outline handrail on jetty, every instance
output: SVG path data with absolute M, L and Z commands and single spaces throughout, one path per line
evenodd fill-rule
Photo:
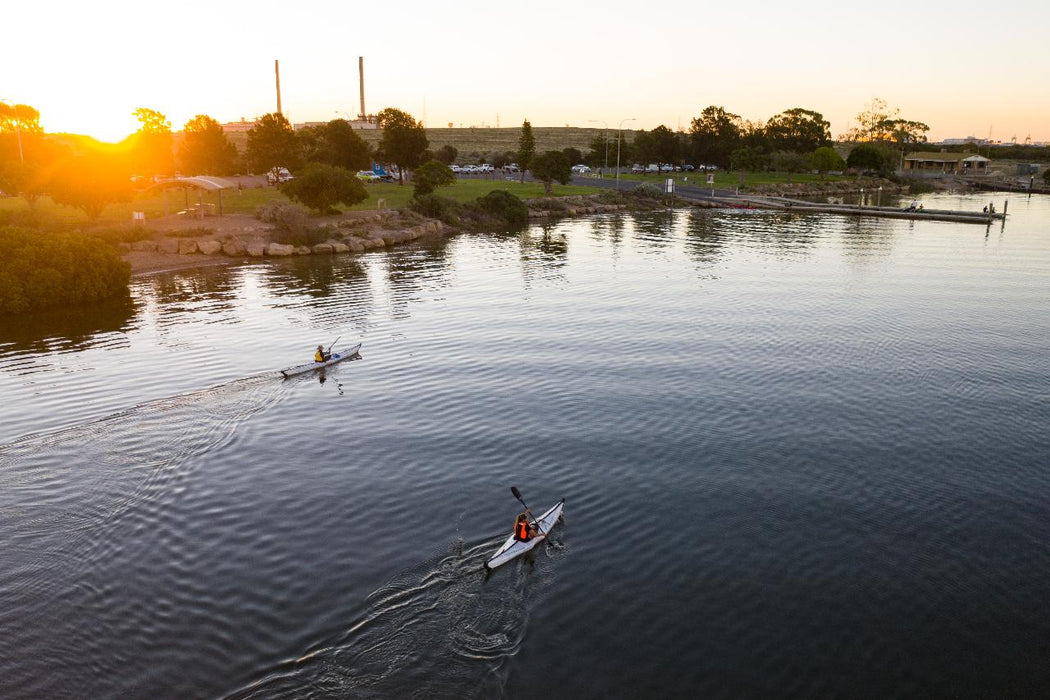
M 919 209 L 838 204 L 824 204 L 782 197 L 764 196 L 730 196 L 694 197 L 687 194 L 683 198 L 708 202 L 712 204 L 737 208 L 757 208 L 809 213 L 825 213 L 858 216 L 919 220 L 930 220 L 980 224 L 989 224 L 997 220 L 1006 220 L 1006 204 L 1003 212 L 983 212 L 931 209 Z

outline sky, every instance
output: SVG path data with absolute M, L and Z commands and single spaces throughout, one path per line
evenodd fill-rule
M 282 111 L 294 123 L 356 116 L 359 110 L 358 56 L 364 56 L 367 112 L 397 106 L 431 127 L 460 126 L 565 126 L 685 129 L 706 106 L 715 105 L 756 122 L 796 106 L 823 113 L 835 138 L 856 125 L 856 115 L 879 96 L 903 118 L 928 123 L 930 140 L 971 136 L 1004 141 L 1050 141 L 1050 56 L 1045 39 L 1050 7 L 1046 0 L 1002 0 L 993 4 L 968 0 L 859 3 L 842 0 L 715 2 L 696 0 L 513 3 L 497 0 L 366 2 L 185 1 L 159 4 L 118 0 L 38 0 L 8 4 L 0 12 L 0 100 L 37 107 L 45 131 L 87 134 L 115 142 L 139 128 L 133 110 L 142 106 L 165 113 L 176 131 L 198 113 L 223 122 L 254 118 L 276 110 L 274 60 L 280 60 Z

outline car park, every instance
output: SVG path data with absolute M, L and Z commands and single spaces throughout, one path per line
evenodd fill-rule
M 267 179 L 270 184 L 276 184 L 286 182 L 295 178 L 286 167 L 273 167 L 267 173 Z

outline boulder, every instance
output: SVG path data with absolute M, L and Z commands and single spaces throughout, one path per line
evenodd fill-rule
M 172 238 L 164 238 L 158 242 L 157 247 L 158 252 L 172 254 L 177 254 L 179 251 L 179 240 Z
M 334 242 L 331 244 L 332 248 L 332 252 L 336 254 L 340 254 L 349 252 L 349 247 L 346 243 Z
M 196 240 L 190 239 L 180 239 L 178 242 L 178 253 L 181 255 L 190 255 L 198 252 L 198 244 Z
M 204 255 L 215 255 L 222 251 L 222 245 L 219 241 L 209 240 L 204 241 L 199 241 L 197 245 L 200 253 Z
M 222 250 L 225 255 L 232 257 L 238 257 L 246 255 L 246 246 L 240 240 L 232 239 L 222 243 Z
M 275 243 L 272 242 L 265 246 L 265 255 L 273 257 L 281 257 L 290 256 L 295 253 L 295 247 L 291 245 Z
M 332 254 L 334 251 L 332 243 L 319 243 L 312 246 L 311 250 L 313 254 Z
M 346 240 L 346 245 L 354 252 L 360 252 L 365 251 L 366 247 L 362 240 L 357 238 L 350 238 Z
M 301 256 L 304 255 L 310 255 L 312 251 L 309 246 L 304 245 L 294 246 L 294 253 Z
M 250 257 L 263 257 L 266 252 L 266 246 L 260 241 L 255 241 L 245 244 L 245 253 Z
M 151 240 L 142 240 L 140 241 L 136 241 L 131 244 L 131 250 L 143 252 L 156 252 L 158 249 L 158 242 Z

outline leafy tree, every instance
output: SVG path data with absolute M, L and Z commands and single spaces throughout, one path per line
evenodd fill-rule
M 873 144 L 867 143 L 862 143 L 854 147 L 847 156 L 846 164 L 848 168 L 854 170 L 883 172 L 886 166 L 882 150 Z
M 46 176 L 46 170 L 35 162 L 31 160 L 23 162 L 17 158 L 4 163 L 0 163 L 0 191 L 13 195 L 20 195 L 32 206 L 40 195 L 45 194 L 47 189 Z
M 291 169 L 297 168 L 301 164 L 300 144 L 290 122 L 281 113 L 272 113 L 261 116 L 247 133 L 246 158 L 249 169 L 254 172 L 266 172 L 274 168 L 283 167 Z
M 345 119 L 336 119 L 320 125 L 303 129 L 298 135 L 304 148 L 306 161 L 317 162 L 340 167 L 353 171 L 370 168 L 372 158 L 371 149 Z
M 1043 173 L 1042 177 L 1047 184 L 1050 185 L 1050 168 L 1047 168 Z
M 730 164 L 730 155 L 740 146 L 742 137 L 742 122 L 740 116 L 728 112 L 721 106 L 709 106 L 704 109 L 700 116 L 692 119 L 689 133 L 691 158 L 697 163 L 708 163 L 727 168 Z
M 129 138 L 131 149 L 131 167 L 137 173 L 143 175 L 170 175 L 174 174 L 173 137 L 170 123 L 165 115 L 158 111 L 146 108 L 138 108 L 133 112 L 140 123 L 140 129 Z
M 733 170 L 754 172 L 763 171 L 769 166 L 769 157 L 758 148 L 751 146 L 743 146 L 732 153 L 730 159 L 730 166 Z
M 368 192 L 360 180 L 351 172 L 344 168 L 318 163 L 310 163 L 293 179 L 280 185 L 281 191 L 291 198 L 323 214 L 338 213 L 334 208 L 334 204 L 341 203 L 352 206 L 368 198 Z
M 436 160 L 431 160 L 418 168 L 413 174 L 414 197 L 433 193 L 437 187 L 451 185 L 456 181 L 455 173 L 446 165 Z
M 660 163 L 673 164 L 680 162 L 681 142 L 679 135 L 664 125 L 660 125 L 653 129 L 649 134 L 653 144 L 655 159 Z
M 55 202 L 81 209 L 92 219 L 96 219 L 107 205 L 117 202 L 128 201 L 131 197 L 130 174 L 125 163 L 116 157 L 107 153 L 92 152 L 86 155 L 71 157 L 57 164 L 53 177 L 49 181 L 50 194 Z
M 839 154 L 830 146 L 822 146 L 814 151 L 810 156 L 811 165 L 823 175 L 830 171 L 839 171 L 845 168 L 845 162 Z
M 229 140 L 218 121 L 206 115 L 197 115 L 184 124 L 184 138 L 179 150 L 179 162 L 181 171 L 192 174 L 227 175 L 236 173 L 237 149 Z
M 446 165 L 450 165 L 455 162 L 458 155 L 458 150 L 454 147 L 450 145 L 444 145 L 435 152 L 435 159 L 440 162 Z
M 910 144 L 923 143 L 927 142 L 926 134 L 930 128 L 927 124 L 921 122 L 898 118 L 885 120 L 879 124 L 879 128 L 885 136 L 884 140 L 892 141 L 901 149 Z
M 534 178 L 543 182 L 545 195 L 550 196 L 552 191 L 552 182 L 556 181 L 565 186 L 571 179 L 571 167 L 564 153 L 559 151 L 547 151 L 542 154 L 533 158 L 530 169 Z
M 582 153 L 579 149 L 572 147 L 567 147 L 561 150 L 568 161 L 573 165 L 582 163 L 584 158 Z
M 808 156 L 797 152 L 783 150 L 769 154 L 768 161 L 773 170 L 778 172 L 795 173 L 803 172 L 809 169 L 811 164 Z
M 528 207 L 522 200 L 512 193 L 506 190 L 493 190 L 486 195 L 477 199 L 478 206 L 484 211 L 492 215 L 500 217 L 512 226 L 520 226 L 526 224 L 528 219 Z
M 809 153 L 821 146 L 830 144 L 830 124 L 819 112 L 798 108 L 792 108 L 774 116 L 766 123 L 764 131 L 770 147 L 777 150 L 786 150 L 798 153 Z
M 422 153 L 427 149 L 428 142 L 423 125 L 406 112 L 395 108 L 386 108 L 377 115 L 377 122 L 382 130 L 382 135 L 379 148 L 380 154 L 398 166 L 400 184 L 404 184 L 404 172 L 418 166 L 421 162 Z
M 632 147 L 635 156 L 639 162 L 643 163 L 653 162 L 657 160 L 657 142 L 652 133 L 644 130 L 638 130 L 634 135 Z
M 898 110 L 890 111 L 885 100 L 875 96 L 870 103 L 864 106 L 861 112 L 855 116 L 859 126 L 851 129 L 845 134 L 843 140 L 854 141 L 873 141 L 883 139 L 884 131 L 881 125 L 896 117 Z
M 609 139 L 604 131 L 594 137 L 589 144 L 589 151 L 584 157 L 583 162 L 593 167 L 608 167 L 610 147 L 613 153 L 613 158 L 615 158 L 615 144 Z
M 525 172 L 530 168 L 532 160 L 535 156 L 535 140 L 530 122 L 526 119 L 522 125 L 516 157 L 521 173 L 521 182 L 524 183 Z
M 42 130 L 39 124 L 39 111 L 29 105 L 0 102 L 0 163 L 7 161 L 25 162 L 31 158 L 30 152 L 32 144 L 41 141 Z
M 116 248 L 97 239 L 77 233 L 51 232 L 12 227 L 0 228 L 0 258 L 4 263 L 0 270 L 0 315 L 24 313 L 41 307 L 91 303 L 127 294 L 131 267 L 121 259 Z

